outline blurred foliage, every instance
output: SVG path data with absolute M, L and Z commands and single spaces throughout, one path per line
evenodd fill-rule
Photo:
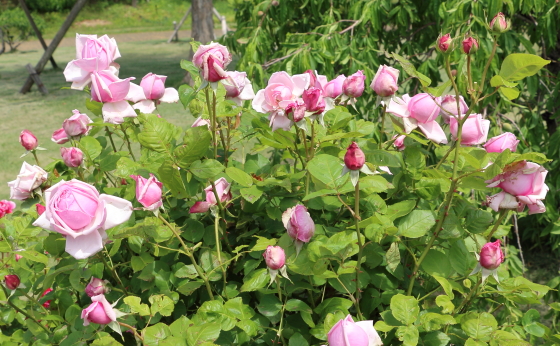
M 3 32 L 3 41 L 9 45 L 11 50 L 15 50 L 20 43 L 25 40 L 31 35 L 35 35 L 25 14 L 21 8 L 14 8 L 1 11 L 0 14 L 0 28 Z M 36 24 L 40 30 L 45 26 L 45 22 L 39 17 L 34 18 Z

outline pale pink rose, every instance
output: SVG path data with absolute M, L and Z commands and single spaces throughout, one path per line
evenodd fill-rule
M 490 121 L 483 119 L 481 114 L 471 114 L 468 118 L 464 123 L 462 128 L 461 143 L 463 145 L 477 145 L 482 144 L 486 142 L 490 125 Z M 450 120 L 450 131 L 454 139 L 457 139 L 458 123 L 457 118 L 451 117 Z
M 13 213 L 14 209 L 16 208 L 16 204 L 14 202 L 6 200 L 0 200 L 0 218 L 4 217 L 5 215 Z
M 24 162 L 17 177 L 15 181 L 8 182 L 8 186 L 10 187 L 10 199 L 24 200 L 30 197 L 33 190 L 39 187 L 42 183 L 46 181 L 48 173 L 40 167 L 35 165 L 31 165 L 26 162 Z
M 298 203 L 295 207 L 289 208 L 283 213 L 282 218 L 283 223 L 290 237 L 296 241 L 305 242 L 305 243 L 309 242 L 315 231 L 315 225 L 306 207 Z
M 511 152 L 515 152 L 517 148 L 519 141 L 514 134 L 509 132 L 506 132 L 498 136 L 493 137 L 488 140 L 484 146 L 487 152 L 493 152 L 500 153 L 509 148 Z
M 19 139 L 21 145 L 28 151 L 30 151 L 36 149 L 38 145 L 38 141 L 36 137 L 31 131 L 27 130 L 23 130 L 20 134 Z
M 58 144 L 63 144 L 69 141 L 69 138 L 64 129 L 65 128 L 61 128 L 53 132 L 53 134 L 51 138 L 52 141 Z
M 109 292 L 109 290 L 107 286 L 108 281 L 107 280 L 103 280 L 93 277 L 91 277 L 90 284 L 89 282 L 85 289 L 85 293 L 90 297 L 96 296 L 102 294 Z
M 503 173 L 486 182 L 488 187 L 498 187 L 502 189 L 503 193 L 488 197 L 487 204 L 496 211 L 500 209 L 514 209 L 515 205 L 513 204 L 512 199 L 508 194 L 516 198 L 518 203 L 517 210 L 522 212 L 527 204 L 530 214 L 542 213 L 546 211 L 543 201 L 548 191 L 548 187 L 544 182 L 548 171 L 539 165 L 535 163 L 524 161 L 520 161 L 505 167 Z
M 207 211 L 213 206 L 217 205 L 217 201 L 212 187 L 212 184 L 204 189 L 206 196 L 206 201 L 201 201 L 197 202 L 190 208 L 189 213 L 202 213 Z M 221 204 L 223 205 L 232 199 L 232 195 L 230 191 L 231 185 L 226 179 L 222 177 L 214 182 L 217 194 L 220 199 Z
M 346 76 L 344 75 L 339 75 L 334 79 L 322 85 L 323 91 L 323 96 L 326 97 L 334 99 L 341 95 L 343 91 L 343 86 L 345 79 L 346 81 Z
M 500 264 L 504 261 L 504 254 L 501 248 L 501 242 L 499 239 L 494 242 L 489 242 L 485 244 L 482 248 L 480 252 L 480 265 L 485 268 L 491 270 L 498 268 Z
M 445 123 L 449 124 L 450 120 L 449 120 L 452 115 L 459 115 L 459 113 L 463 115 L 467 113 L 469 109 L 463 97 L 459 95 L 459 112 L 458 111 L 456 97 L 453 95 L 447 95 L 442 98 L 441 102 L 441 106 L 440 113 L 445 122 Z
M 73 147 L 68 148 L 62 147 L 60 149 L 60 153 L 62 157 L 65 164 L 69 167 L 78 167 L 82 164 L 83 160 L 83 153 L 79 148 Z
M 232 57 L 227 48 L 221 44 L 212 42 L 208 45 L 200 45 L 193 57 L 192 63 L 200 69 L 202 78 L 210 82 L 216 82 L 228 77 L 224 70 L 231 61 Z
M 292 122 L 286 115 L 286 108 L 298 100 L 309 85 L 309 74 L 305 73 L 299 75 L 289 76 L 286 72 L 282 71 L 273 73 L 266 88 L 258 91 L 252 102 L 253 109 L 261 113 L 268 113 L 271 127 L 273 131 L 281 128 L 287 131 L 291 128 Z
M 273 270 L 277 270 L 283 267 L 285 263 L 285 253 L 282 247 L 278 246 L 268 246 L 263 255 L 263 256 L 268 267 Z
M 349 314 L 347 317 L 337 322 L 327 334 L 329 346 L 379 346 L 383 345 L 382 341 L 373 326 L 373 321 L 369 320 L 355 323 Z
M 191 126 L 192 127 L 207 126 L 208 128 L 210 127 L 210 123 L 209 120 L 205 119 L 204 119 L 201 117 L 200 117 L 196 119 Z
M 406 137 L 405 135 L 396 135 L 392 138 L 396 140 L 393 143 L 393 144 L 399 151 L 403 151 L 406 147 L 404 143 L 404 141 Z
M 224 86 L 226 90 L 226 98 L 234 101 L 239 106 L 241 106 L 245 100 L 252 100 L 255 96 L 251 82 L 247 77 L 246 72 L 230 71 L 226 71 L 227 77 L 221 81 Z
M 380 65 L 378 70 L 369 87 L 377 94 L 382 97 L 389 97 L 395 94 L 398 89 L 398 84 L 399 70 L 385 65 Z
M 66 238 L 66 252 L 77 259 L 83 259 L 92 256 L 103 248 L 103 243 L 107 236 L 105 230 L 121 224 L 127 221 L 132 213 L 132 205 L 129 201 L 113 196 L 99 193 L 93 186 L 75 179 L 70 181 L 61 181 L 45 191 L 46 210 L 32 225 L 60 233 Z
M 148 114 L 154 112 L 156 108 L 156 106 L 162 102 L 169 103 L 174 103 L 179 101 L 179 95 L 177 90 L 173 88 L 165 88 L 165 83 L 167 76 L 152 74 L 154 73 L 148 73 L 142 80 L 140 84 L 143 93 L 142 100 L 133 105 L 133 109 L 138 109 L 142 113 Z M 134 84 L 132 82 L 130 87 L 134 88 Z
M 109 68 L 113 64 L 114 60 L 121 56 L 114 38 L 109 38 L 107 35 L 97 38 L 97 35 L 83 35 L 77 34 L 76 39 L 76 59 L 69 62 L 64 71 L 64 75 L 67 82 L 73 82 L 71 88 L 81 90 L 91 82 L 91 73 L 101 71 Z
M 91 297 L 92 304 L 82 311 L 81 317 L 84 321 L 83 325 L 87 326 L 91 323 L 97 323 L 95 324 L 105 325 L 117 320 L 117 316 L 115 311 L 113 310 L 113 306 L 108 302 L 103 294 L 102 294 Z
M 92 74 L 92 82 L 91 93 L 93 101 L 103 102 L 102 112 L 104 121 L 108 123 L 119 124 L 123 123 L 125 117 L 136 117 L 137 115 L 133 108 L 127 101 L 138 102 L 145 98 L 143 90 L 140 86 L 129 82 L 135 78 L 131 77 L 124 79 L 119 79 L 116 75 L 115 69 L 96 72 Z
M 91 128 L 90 124 L 94 122 L 85 114 L 81 114 L 79 110 L 76 109 L 72 111 L 73 115 L 68 119 L 64 120 L 63 124 L 63 128 L 66 133 L 69 137 L 79 136 L 88 134 Z
M 359 97 L 363 94 L 365 81 L 366 77 L 363 73 L 364 72 L 360 70 L 345 79 L 342 86 L 342 93 L 350 98 L 354 98 Z
M 136 181 L 136 197 L 139 202 L 143 205 L 145 210 L 154 211 L 160 208 L 163 204 L 162 199 L 162 190 L 163 184 L 157 180 L 157 179 L 154 175 L 150 173 L 150 177 L 147 179 L 139 175 L 131 175 L 130 177 Z
M 439 104 L 441 103 L 441 97 L 435 97 L 435 99 L 432 95 L 425 93 L 421 93 L 416 95 L 411 98 L 408 104 L 408 109 L 410 113 L 410 117 L 416 119 L 420 123 L 426 123 L 434 121 L 438 116 L 440 112 Z

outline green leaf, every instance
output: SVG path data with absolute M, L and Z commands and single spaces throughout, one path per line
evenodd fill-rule
M 85 101 L 86 107 L 87 109 L 97 116 L 101 116 L 102 115 L 102 111 L 103 103 L 101 102 L 93 101 L 89 96 Z
M 243 198 L 249 202 L 253 204 L 255 202 L 262 196 L 263 192 L 261 189 L 260 189 L 255 185 L 252 186 L 247 188 L 245 188 L 241 189 L 240 192 Z
M 300 333 L 296 332 L 290 337 L 288 346 L 308 346 L 309 344 L 307 341 Z
M 241 297 L 237 297 L 227 301 L 224 305 L 224 308 L 231 314 L 237 318 L 241 320 L 246 320 L 252 318 L 255 314 L 254 310 L 248 305 L 244 303 Z
M 197 90 L 196 90 L 189 85 L 188 84 L 184 84 L 180 86 L 178 90 L 179 98 L 184 108 L 186 109 L 192 100 L 196 98 L 197 94 Z
M 96 339 L 90 344 L 93 346 L 118 346 L 123 345 L 109 335 L 105 335 L 98 339 Z
M 267 282 L 269 281 L 269 276 L 266 269 L 260 269 L 250 273 L 246 278 L 240 290 L 242 292 L 254 291 L 259 289 L 265 287 Z
M 422 341 L 424 346 L 448 346 L 451 339 L 445 333 L 438 331 L 434 331 L 436 332 L 431 332 L 426 334 L 422 337 Z
M 418 238 L 426 234 L 435 224 L 435 219 L 432 211 L 426 210 L 414 210 L 409 214 L 407 215 L 399 221 L 398 227 L 399 231 L 398 233 L 399 235 L 411 238 Z
M 194 162 L 190 165 L 189 169 L 192 173 L 194 175 L 201 180 L 205 181 L 209 179 L 214 180 L 219 173 L 223 171 L 225 167 L 219 162 L 213 159 L 207 159 L 203 162 L 198 160 Z
M 162 345 L 161 346 L 168 344 L 163 341 L 172 335 L 171 331 L 168 326 L 162 323 L 158 323 L 154 325 L 149 327 L 144 330 L 144 343 L 148 346 Z
M 28 250 L 24 251 L 20 251 L 17 253 L 23 257 L 23 258 L 36 262 L 42 263 L 46 265 L 47 265 L 48 261 L 48 257 L 34 250 Z
M 332 189 L 323 189 L 310 193 L 303 198 L 303 201 L 306 201 L 317 197 L 321 197 L 326 195 L 335 194 L 337 193 L 337 191 Z
M 453 295 L 452 287 L 448 280 L 445 278 L 437 275 L 433 275 L 433 276 L 440 284 L 444 290 L 447 295 L 452 299 L 454 298 L 454 293 Z
M 508 81 L 517 81 L 535 74 L 544 66 L 550 63 L 550 60 L 546 60 L 536 55 L 523 53 L 515 53 L 507 56 L 503 62 L 499 74 L 502 78 Z
M 296 311 L 312 313 L 312 309 L 304 302 L 300 300 L 296 299 L 291 299 L 286 302 L 286 310 L 289 311 Z
M 260 313 L 265 316 L 270 317 L 277 315 L 280 311 L 282 307 L 282 303 L 276 296 L 271 294 L 267 294 L 262 296 L 258 305 L 257 308 Z
M 453 270 L 451 264 L 449 260 L 449 256 L 439 251 L 434 249 L 430 249 L 427 255 L 421 265 L 421 268 L 425 271 L 430 275 L 438 275 L 444 277 L 448 277 L 452 274 Z
M 348 309 L 353 305 L 351 301 L 347 299 L 336 297 L 326 299 L 320 304 L 316 307 L 315 311 L 319 314 L 324 316 L 330 313 L 334 313 L 338 311 L 342 312 L 344 315 L 348 314 Z
M 385 192 L 389 189 L 393 188 L 394 186 L 386 180 L 386 179 L 379 175 L 370 175 L 360 179 L 360 183 L 359 186 L 360 190 L 364 190 L 369 194 L 376 193 Z
M 366 147 L 364 149 L 364 153 L 366 157 L 366 161 L 372 164 L 377 166 L 400 167 L 401 165 L 398 159 L 392 154 L 384 150 L 380 150 L 376 149 L 370 150 Z
M 198 67 L 195 66 L 194 63 L 188 60 L 182 59 L 180 63 L 181 68 L 189 72 L 193 78 L 194 80 L 195 78 L 195 77 L 199 76 L 199 71 Z M 193 49 L 193 52 L 197 51 L 195 50 L 197 49 Z
M 426 87 L 430 85 L 431 83 L 431 79 L 421 73 L 417 71 L 413 64 L 403 57 L 395 53 L 391 54 L 401 65 L 406 72 L 412 77 L 418 78 L 423 86 Z
M 396 242 L 391 244 L 390 248 L 388 249 L 386 253 L 386 257 L 387 267 L 390 272 L 395 272 L 396 269 L 400 263 L 401 258 L 400 257 L 400 253 L 398 245 Z
M 204 283 L 201 279 L 201 281 L 190 281 L 183 284 L 177 287 L 177 291 L 187 296 L 192 294 L 195 290 L 204 285 Z
M 512 88 L 518 85 L 518 83 L 516 83 L 510 82 L 504 79 L 499 75 L 495 75 L 495 76 L 491 78 L 490 82 L 492 87 L 506 86 L 507 87 Z
M 406 215 L 410 213 L 415 207 L 417 202 L 414 200 L 406 200 L 390 205 L 388 205 L 386 214 L 390 219 L 392 221 L 396 220 L 396 219 Z
M 396 335 L 399 339 L 401 341 L 402 341 L 404 346 L 414 346 L 418 345 L 419 333 L 418 329 L 417 327 L 413 325 L 408 325 L 410 326 L 400 326 L 397 328 Z
M 445 315 L 434 313 L 429 312 L 429 313 L 424 314 L 420 317 L 420 321 L 422 325 L 426 331 L 431 331 L 438 330 L 447 325 L 456 324 L 455 319 L 450 315 Z
M 149 298 L 151 305 L 151 312 L 153 316 L 158 312 L 163 316 L 170 316 L 174 309 L 174 304 L 172 299 L 164 295 L 154 295 Z
M 322 154 L 316 156 L 308 163 L 307 168 L 314 177 L 330 187 L 335 188 L 341 185 L 347 178 L 348 176 L 340 177 L 342 171 L 342 167 L 341 162 L 338 158 L 330 155 Z
M 420 310 L 416 298 L 409 296 L 405 296 L 401 294 L 397 294 L 391 298 L 390 306 L 393 316 L 398 320 L 407 325 L 409 325 L 415 322 L 418 316 Z
M 185 316 L 183 315 L 177 319 L 169 326 L 170 330 L 171 331 L 173 336 L 177 337 L 181 337 L 184 336 L 185 331 L 189 326 L 191 323 L 189 319 Z
M 154 151 L 161 153 L 168 153 L 171 157 L 171 142 L 176 134 L 176 127 L 165 120 L 154 115 L 149 115 L 144 118 L 142 131 L 138 135 L 138 140 L 142 146 Z
M 81 150 L 86 154 L 89 159 L 93 161 L 95 159 L 100 155 L 102 151 L 102 147 L 98 140 L 92 137 L 86 136 L 81 138 L 79 143 L 80 147 Z
M 462 318 L 461 323 L 461 327 L 464 332 L 469 336 L 475 339 L 483 339 L 489 337 L 493 331 L 497 330 L 497 322 L 493 315 L 485 312 L 481 313 L 473 312 L 469 312 Z
M 509 100 L 513 100 L 517 98 L 519 96 L 520 92 L 517 88 L 513 88 L 502 86 L 499 89 L 500 93 Z
M 174 155 L 179 166 L 186 169 L 193 162 L 202 158 L 206 153 L 210 145 L 212 137 L 211 133 L 206 126 L 195 127 L 187 129 L 183 138 L 183 144 L 177 147 L 174 151 L 173 155 Z
M 178 168 L 170 161 L 165 161 L 158 170 L 158 174 L 162 183 L 168 188 L 175 197 L 180 198 L 185 198 L 188 196 L 186 190 L 181 174 Z
M 249 337 L 253 337 L 257 335 L 259 326 L 254 321 L 250 320 L 241 320 L 235 325 L 244 331 Z
M 489 212 L 478 209 L 474 210 L 469 210 L 467 213 L 465 226 L 469 232 L 477 234 L 483 232 L 493 223 L 494 219 L 491 213 Z
M 225 171 L 228 176 L 234 181 L 241 185 L 246 187 L 250 187 L 253 183 L 253 178 L 242 170 L 234 167 L 228 167 Z
M 452 313 L 454 309 L 454 305 L 448 295 L 440 295 L 436 297 L 436 304 L 441 307 L 442 307 L 442 312 L 445 313 Z
M 149 316 L 150 314 L 150 309 L 147 304 L 142 304 L 140 298 L 135 296 L 128 296 L 123 299 L 123 300 L 126 304 L 130 306 L 132 312 L 137 313 L 141 316 Z

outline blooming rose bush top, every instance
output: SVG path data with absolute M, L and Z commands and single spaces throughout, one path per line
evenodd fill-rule
M 176 89 L 171 87 L 165 88 L 165 81 L 167 76 L 152 74 L 154 73 L 149 73 L 143 77 L 140 83 L 140 87 L 142 88 L 144 99 L 136 103 L 133 107 L 143 113 L 151 113 L 155 111 L 157 104 L 162 102 L 167 103 L 174 103 L 179 101 L 179 95 Z

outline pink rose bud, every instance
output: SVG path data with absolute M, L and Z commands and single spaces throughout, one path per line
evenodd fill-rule
M 288 233 L 291 238 L 297 241 L 304 242 L 309 242 L 315 231 L 315 225 L 306 207 L 299 204 L 294 207 L 289 208 L 283 213 L 282 218 L 283 223 Z
M 20 134 L 19 140 L 21 145 L 28 151 L 30 151 L 36 149 L 38 145 L 38 141 L 36 137 L 33 134 L 33 133 L 28 130 L 23 130 Z
M 165 81 L 168 76 L 158 75 L 154 74 L 150 72 L 141 80 L 140 85 L 144 92 L 146 98 L 152 100 L 157 100 L 163 97 L 165 90 Z
M 461 145 L 477 145 L 482 144 L 486 142 L 489 129 L 490 125 L 490 121 L 483 119 L 481 114 L 471 114 L 468 119 L 464 123 L 462 128 Z M 457 137 L 458 125 L 458 120 L 455 118 L 450 118 L 450 131 L 454 139 L 458 138 Z
M 501 12 L 500 12 L 494 16 L 489 25 L 490 29 L 494 32 L 499 34 L 504 32 L 508 30 L 509 28 L 508 22 L 506 20 L 505 15 Z
M 196 119 L 191 126 L 191 127 L 195 127 L 204 126 L 210 127 L 210 122 L 206 119 L 202 119 L 204 118 L 200 117 Z
M 189 213 L 201 213 L 205 212 L 209 210 L 211 206 L 217 205 L 217 201 L 213 190 L 212 185 L 205 188 L 206 197 L 206 201 L 201 201 L 197 202 L 190 208 Z M 214 182 L 214 185 L 216 189 L 216 193 L 220 199 L 222 205 L 232 199 L 232 195 L 230 191 L 231 185 L 226 179 L 222 177 Z
M 66 148 L 61 146 L 60 151 L 61 155 L 65 164 L 69 167 L 78 167 L 82 164 L 83 160 L 83 152 L 79 149 L 75 147 Z
M 404 143 L 404 141 L 406 137 L 405 135 L 396 135 L 392 138 L 396 140 L 393 143 L 393 144 L 399 151 L 403 151 L 406 147 Z
M 90 297 L 96 296 L 102 294 L 104 294 L 108 292 L 108 288 L 106 286 L 106 281 L 93 277 L 92 277 L 89 284 L 87 285 L 85 289 L 85 293 Z
M 36 204 L 36 209 L 39 216 L 43 214 L 46 208 L 44 208 L 46 207 L 40 204 Z
M 351 170 L 360 170 L 365 163 L 365 156 L 362 150 L 361 150 L 356 142 L 352 142 L 348 148 L 346 153 L 344 157 L 344 162 L 347 168 Z
M 13 213 L 14 209 L 16 208 L 16 204 L 14 202 L 6 200 L 0 200 L 0 218 L 4 217 L 6 214 L 10 214 Z
M 282 247 L 278 246 L 268 246 L 263 255 L 263 256 L 268 267 L 273 270 L 277 270 L 283 267 L 285 263 L 285 253 Z
M 290 117 L 296 123 L 304 119 L 306 112 L 306 105 L 302 103 L 301 104 L 299 100 L 295 102 L 291 103 L 287 106 L 285 111 L 286 115 Z M 306 91 L 303 92 L 307 92 L 307 89 Z
M 309 75 L 310 84 L 308 84 L 312 87 L 315 87 L 317 82 L 317 78 L 314 71 L 310 70 L 305 71 L 305 73 Z
M 334 79 L 326 83 L 323 88 L 324 93 L 323 94 L 324 97 L 335 98 L 342 94 L 344 81 L 346 80 L 346 76 L 344 75 L 339 75 Z
M 52 288 L 48 288 L 41 294 L 41 298 L 45 296 L 54 290 Z M 49 308 L 52 301 L 53 300 L 48 300 L 42 304 L 43 306 L 44 307 L 48 309 Z
M 364 90 L 364 84 L 366 77 L 363 73 L 364 72 L 360 70 L 352 75 L 346 78 L 342 86 L 343 94 L 352 98 L 360 97 Z
M 339 321 L 335 324 L 327 334 L 329 346 L 379 346 L 383 345 L 382 341 L 373 326 L 373 320 L 354 322 L 352 318 L 349 314 L 346 318 Z
M 18 276 L 16 275 L 6 275 L 4 279 L 5 281 L 5 285 L 8 289 L 13 290 L 14 290 L 19 287 L 20 283 L 20 280 Z
M 399 74 L 399 70 L 385 65 L 380 65 L 375 76 L 370 85 L 370 88 L 381 97 L 388 97 L 393 95 L 398 89 L 398 85 L 397 83 Z
M 56 143 L 59 144 L 63 144 L 69 141 L 69 138 L 64 129 L 65 128 L 60 128 L 53 133 L 51 140 Z
M 82 312 L 81 317 L 84 321 L 84 326 L 94 323 L 104 325 L 108 324 L 117 319 L 116 313 L 110 303 L 108 303 L 104 295 L 102 294 L 91 297 L 93 303 L 86 308 Z
M 448 51 L 451 46 L 453 40 L 452 39 L 449 33 L 442 36 L 438 37 L 436 45 L 436 49 L 441 52 L 444 53 Z
M 310 88 L 304 91 L 302 96 L 305 107 L 308 112 L 317 113 L 322 113 L 325 109 L 325 102 L 322 95 L 322 91 L 319 89 L 314 87 L 310 87 Z
M 518 144 L 520 142 L 513 133 L 506 132 L 498 136 L 493 137 L 488 140 L 484 146 L 487 152 L 491 152 L 500 153 L 509 148 L 511 152 L 515 152 Z
M 459 95 L 459 110 L 457 107 L 457 101 L 455 95 L 447 95 L 442 98 L 440 114 L 441 114 L 445 122 L 445 123 L 449 124 L 449 120 L 451 115 L 456 115 L 463 114 L 463 115 L 467 113 L 469 109 L 463 97 Z
M 231 55 L 226 47 L 217 43 L 212 42 L 208 45 L 200 45 L 199 47 L 193 56 L 193 63 L 201 70 L 202 78 L 210 82 L 215 82 L 227 78 L 227 75 L 224 69 L 230 63 L 232 58 Z
M 504 261 L 504 255 L 501 248 L 501 242 L 499 239 L 494 242 L 489 242 L 484 245 L 481 250 L 480 255 L 480 265 L 485 268 L 491 270 L 498 268 L 500 264 Z
M 66 134 L 71 137 L 85 135 L 87 135 L 91 128 L 89 124 L 94 122 L 85 114 L 80 113 L 77 109 L 73 111 L 73 115 L 69 118 L 63 121 L 63 128 Z
M 15 259 L 17 263 L 20 259 L 21 259 L 24 257 L 18 254 L 15 254 Z
M 476 52 L 478 50 L 479 46 L 478 42 L 475 38 L 471 37 L 468 37 L 462 41 L 462 49 L 463 53 L 467 54 L 471 54 Z
M 157 179 L 154 175 L 150 173 L 150 177 L 147 179 L 139 175 L 131 175 L 130 177 L 136 181 L 136 197 L 139 202 L 143 205 L 145 210 L 155 211 L 161 207 L 163 203 L 162 200 L 162 188 L 163 184 L 157 180 Z
M 408 108 L 410 113 L 410 117 L 416 119 L 420 123 L 427 123 L 435 120 L 440 112 L 440 108 L 438 104 L 440 104 L 442 100 L 438 97 L 434 98 L 432 95 L 425 93 L 420 93 L 411 98 L 408 104 Z

